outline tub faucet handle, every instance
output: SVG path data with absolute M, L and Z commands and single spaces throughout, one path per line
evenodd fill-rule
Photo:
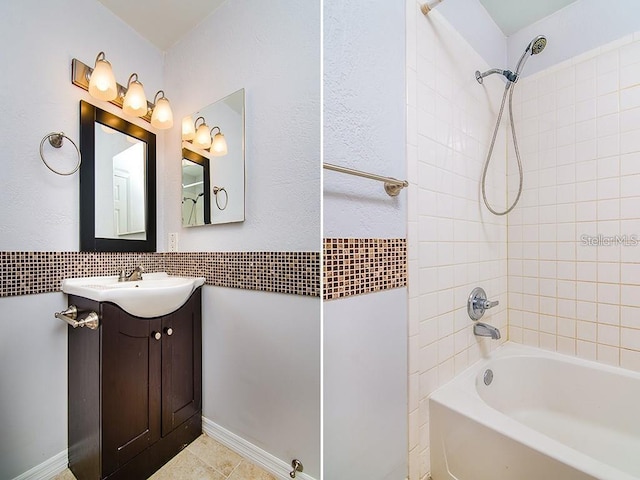
M 468 298 L 468 313 L 471 319 L 475 321 L 480 319 L 484 315 L 485 311 L 498 305 L 500 301 L 491 301 L 487 299 L 486 292 L 480 286 L 473 289 Z
M 492 308 L 498 305 L 499 305 L 499 301 L 494 301 L 484 300 L 484 301 L 482 304 L 482 305 L 485 310 L 488 309 Z

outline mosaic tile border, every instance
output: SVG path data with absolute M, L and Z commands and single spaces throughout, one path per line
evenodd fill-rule
M 141 264 L 147 272 L 165 271 L 171 275 L 204 276 L 208 285 L 308 296 L 320 296 L 320 252 L 204 252 L 182 253 L 108 253 L 86 252 L 41 252 L 5 251 L 0 253 L 0 297 L 54 292 L 59 291 L 62 279 L 88 276 L 115 275 L 122 267 L 128 271 Z
M 387 239 L 377 238 L 325 238 L 323 247 L 323 299 L 328 300 L 407 286 L 407 250 L 406 239 L 400 238 Z

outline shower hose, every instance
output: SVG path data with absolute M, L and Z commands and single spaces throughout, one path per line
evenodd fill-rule
M 523 183 L 523 169 L 520 156 L 516 135 L 513 114 L 512 102 L 513 92 L 515 87 L 513 82 L 508 81 L 505 87 L 500 109 L 487 156 L 483 168 L 481 187 L 483 200 L 487 208 L 492 214 L 500 216 L 505 215 L 512 211 L 518 202 L 522 193 Z M 505 211 L 500 212 L 491 207 L 487 199 L 486 192 L 486 178 L 488 170 L 504 109 L 507 96 L 509 96 L 509 113 L 511 130 L 514 148 L 516 156 L 519 172 L 519 187 L 517 195 L 512 205 L 508 207 Z

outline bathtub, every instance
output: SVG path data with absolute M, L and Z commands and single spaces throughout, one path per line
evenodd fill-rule
M 430 428 L 431 473 L 433 480 L 640 480 L 640 374 L 625 370 L 516 344 L 507 343 L 489 356 L 434 392 L 429 400 Z M 490 369 L 494 376 L 489 386 L 484 383 L 485 372 Z

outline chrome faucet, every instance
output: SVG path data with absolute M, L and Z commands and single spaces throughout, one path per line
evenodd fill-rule
M 141 264 L 132 270 L 130 274 L 126 275 L 124 268 L 120 271 L 118 279 L 119 282 L 134 281 L 144 280 L 143 279 L 142 273 L 145 271 Z
M 482 322 L 478 322 L 474 324 L 474 335 L 484 337 L 489 337 L 495 340 L 502 338 L 500 332 L 497 328 Z

